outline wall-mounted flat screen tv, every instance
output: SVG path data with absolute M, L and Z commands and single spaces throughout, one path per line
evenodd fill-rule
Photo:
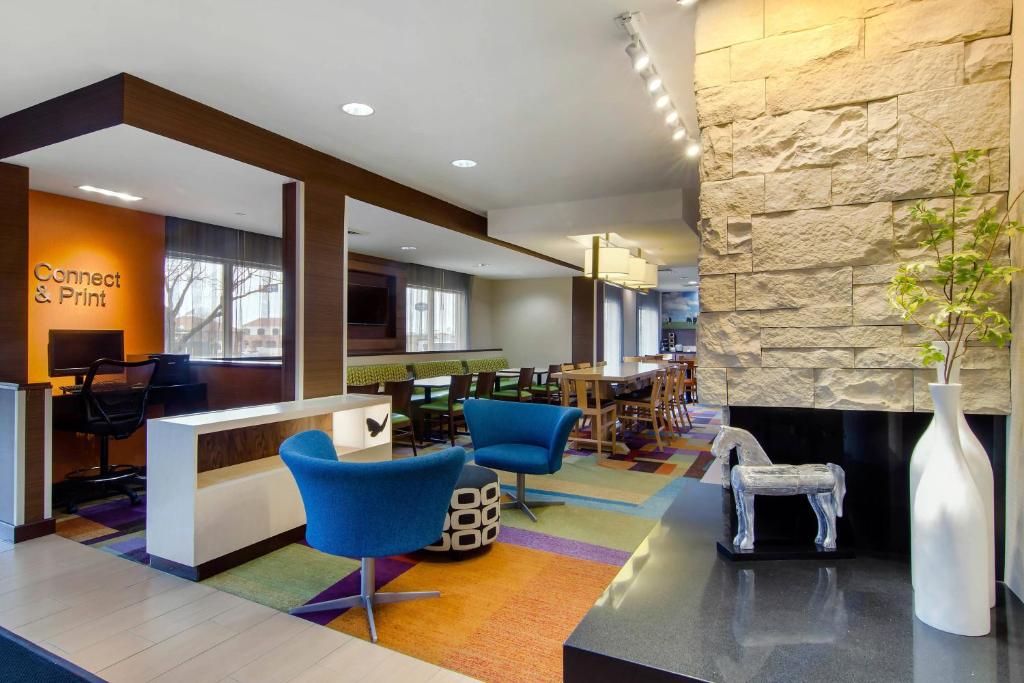
M 389 288 L 349 283 L 348 288 L 348 307 L 347 318 L 349 324 L 360 325 L 387 325 L 389 321 L 390 301 Z

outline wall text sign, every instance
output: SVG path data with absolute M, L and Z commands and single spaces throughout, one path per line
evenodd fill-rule
M 37 303 L 53 303 L 92 307 L 107 307 L 107 291 L 121 288 L 121 276 L 119 272 L 108 273 L 56 267 L 46 262 L 38 262 L 33 269 L 33 274 L 37 282 L 34 299 Z

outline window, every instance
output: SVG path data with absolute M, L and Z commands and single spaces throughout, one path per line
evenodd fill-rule
M 225 358 L 281 355 L 283 318 L 283 274 L 281 270 L 235 262 L 222 262 L 173 253 L 165 259 L 165 348 L 168 353 L 186 353 L 198 358 Z
M 656 292 L 645 295 L 638 295 L 637 317 L 637 333 L 638 355 L 652 355 L 660 352 L 661 325 L 661 317 L 658 299 L 660 295 Z
M 465 292 L 445 289 L 414 286 L 407 286 L 406 318 L 407 351 L 437 351 L 465 349 L 467 344 L 467 316 L 466 311 L 467 301 Z
M 604 303 L 604 359 L 609 362 L 616 363 L 621 362 L 623 358 L 623 319 L 622 290 L 616 287 L 606 285 Z

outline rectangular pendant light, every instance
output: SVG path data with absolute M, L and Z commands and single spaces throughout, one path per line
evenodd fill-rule
M 624 279 L 629 275 L 630 257 L 629 249 L 618 247 L 603 247 L 598 250 L 598 278 L 609 280 L 613 278 Z M 584 275 L 592 278 L 593 249 L 586 249 L 584 259 Z

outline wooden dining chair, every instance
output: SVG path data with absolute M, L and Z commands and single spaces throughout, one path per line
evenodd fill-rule
M 446 430 L 452 446 L 454 446 L 456 437 L 459 433 L 457 427 L 459 423 L 465 424 L 463 413 L 463 402 L 469 397 L 472 378 L 472 374 L 452 375 L 447 398 L 423 404 L 420 407 L 426 417 L 426 430 L 429 435 L 431 427 L 431 417 L 437 418 L 439 429 Z M 460 432 L 464 435 L 468 432 Z
M 587 369 L 592 367 L 592 364 L 589 362 L 579 362 L 581 363 L 577 363 L 575 369 Z
M 357 385 L 347 385 L 347 392 L 350 394 L 364 394 L 375 395 L 380 393 L 380 383 L 369 383 L 371 384 Z
M 661 432 L 666 426 L 665 386 L 667 376 L 667 372 L 658 372 L 653 381 L 650 394 L 646 396 L 639 395 L 631 397 L 625 397 L 617 399 L 618 417 L 622 421 L 624 430 L 627 423 L 631 422 L 635 428 L 639 429 L 642 422 L 650 424 L 654 432 L 658 451 L 663 450 Z
M 509 400 L 519 402 L 528 401 L 532 400 L 533 395 L 530 390 L 533 382 L 535 368 L 520 368 L 519 376 L 515 389 L 497 390 L 493 392 L 492 398 L 499 400 Z
M 598 455 L 602 452 L 605 441 L 605 432 L 611 430 L 610 453 L 614 455 L 617 442 L 617 429 L 618 415 L 616 401 L 600 399 L 601 392 L 598 381 L 581 378 L 570 378 L 564 377 L 562 382 L 563 404 L 569 394 L 575 395 L 575 406 L 583 412 L 583 416 L 577 424 L 575 435 L 577 439 L 583 438 L 581 432 L 589 421 L 591 438 L 595 442 Z
M 409 379 L 404 381 L 386 381 L 384 388 L 384 394 L 390 395 L 392 404 L 390 420 L 392 431 L 392 442 L 397 436 L 408 437 L 415 458 L 417 454 L 417 440 L 415 426 L 412 419 L 411 404 L 414 380 Z
M 696 375 L 697 365 L 695 359 L 683 359 L 682 364 L 684 369 L 683 386 L 683 390 L 690 402 L 694 403 L 698 402 L 697 391 L 697 384 Z M 684 406 L 686 401 L 684 399 Z
M 623 356 L 623 362 L 630 363 L 638 363 L 643 361 L 643 356 Z
M 560 371 L 561 366 L 558 364 L 550 364 L 547 371 L 538 373 L 540 376 L 540 381 L 538 384 L 531 386 L 530 390 L 535 399 L 540 397 L 547 403 L 552 404 L 556 404 L 560 402 L 560 384 L 554 379 L 554 375 Z
M 474 397 L 480 399 L 491 399 L 493 394 L 496 377 L 496 372 L 492 371 L 485 371 L 477 373 L 476 385 L 474 393 Z

